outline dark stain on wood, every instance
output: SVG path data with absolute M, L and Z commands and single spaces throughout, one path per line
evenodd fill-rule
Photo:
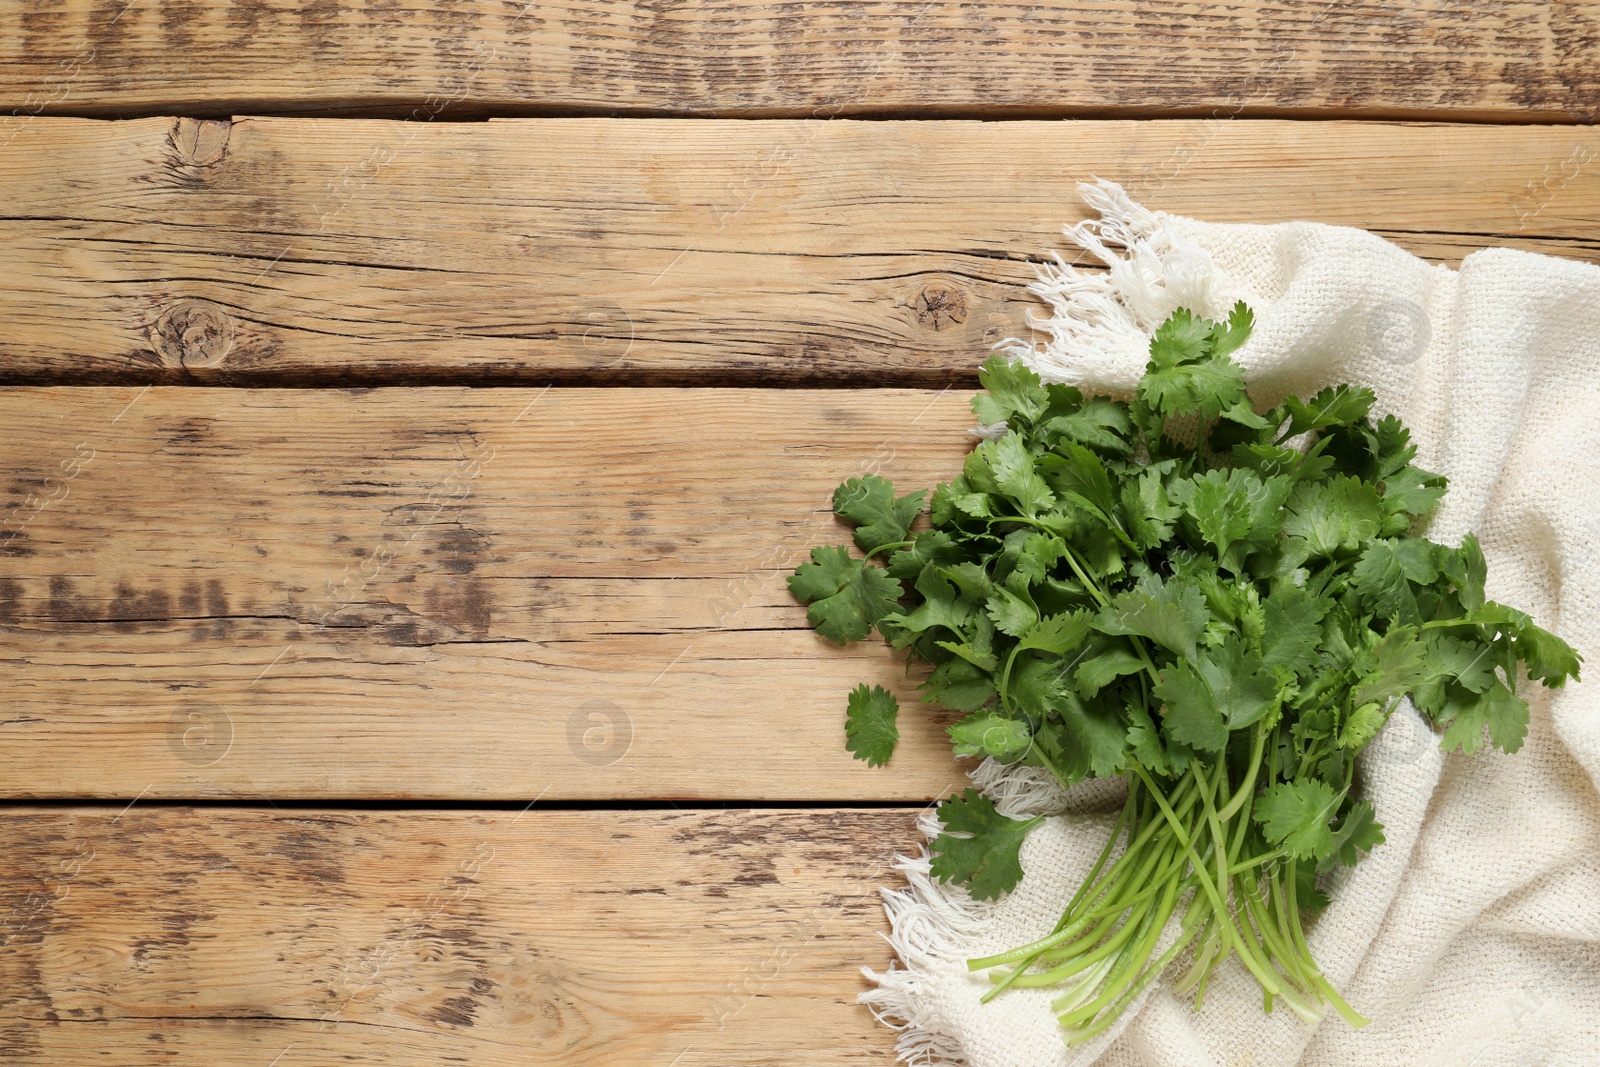
M 440 1024 L 456 1027 L 472 1027 L 474 1020 L 474 1016 L 479 1004 L 469 996 L 450 997 L 438 1005 L 427 1016 Z
M 118 583 L 115 593 L 107 609 L 107 617 L 116 621 L 114 628 L 120 632 L 133 632 L 136 628 L 135 623 L 141 621 L 165 620 L 171 617 L 171 602 L 169 594 L 164 589 L 154 588 L 139 592 L 126 583 Z

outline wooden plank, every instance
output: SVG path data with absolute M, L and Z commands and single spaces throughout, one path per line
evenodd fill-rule
M 261 118 L 211 123 L 158 119 L 119 123 L 37 118 L 0 155 L 0 266 L 14 282 L 0 293 L 0 377 L 7 381 L 268 384 L 440 382 L 938 385 L 972 381 L 974 364 L 996 340 L 1025 332 L 1033 262 L 1066 245 L 1059 227 L 1082 217 L 1074 183 L 1098 175 L 1119 179 L 1154 207 L 1224 221 L 1304 219 L 1374 228 L 1421 255 L 1453 262 L 1471 248 L 1498 243 L 1589 259 L 1600 250 L 1600 132 L 1596 129 L 1286 122 L 701 122 L 585 119 L 446 124 Z
M 878 642 L 841 650 L 811 633 L 784 580 L 811 547 L 850 539 L 829 509 L 832 488 L 848 477 L 876 471 L 917 487 L 951 476 L 971 441 L 967 391 L 389 388 L 375 391 L 55 387 L 0 391 L 0 468 L 6 471 L 0 566 L 0 623 L 7 648 L 0 795 L 110 797 L 928 799 L 963 781 L 938 718 L 923 713 L 900 659 Z M 861 681 L 894 687 L 907 705 L 901 749 L 887 769 L 870 769 L 843 750 L 844 697 Z
M 7 7 L 0 25 L 0 104 L 7 111 L 125 116 L 142 113 L 307 112 L 458 117 L 585 111 L 754 117 L 860 115 L 1080 116 L 1213 114 L 1592 121 L 1600 102 L 1600 80 L 1590 59 L 1600 23 L 1596 4 L 1429 0 L 1348 5 L 1312 0 L 1215 5 L 1191 0 L 963 4 L 948 0 L 801 5 L 733 0 L 660 10 L 614 0 L 474 0 L 402 11 L 380 0 L 330 0 L 310 8 L 287 0 L 190 4 L 177 16 L 160 5 L 112 0 L 59 0 Z
M 310 1067 L 329 1063 L 429 1067 L 442 1063 L 632 1067 L 888 1063 L 893 1035 L 853 1000 L 866 985 L 857 969 L 889 963 L 877 884 L 895 882 L 889 857 L 916 846 L 915 809 L 864 811 L 422 812 L 114 807 L 3 810 L 0 829 L 6 861 L 0 875 L 0 1045 L 6 1063 Z

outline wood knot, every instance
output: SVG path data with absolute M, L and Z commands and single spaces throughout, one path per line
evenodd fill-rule
M 150 338 L 153 348 L 168 367 L 194 368 L 211 367 L 221 362 L 231 347 L 233 340 L 232 318 L 220 307 L 208 301 L 193 299 L 180 299 L 164 310 L 150 328 Z
M 904 305 L 910 309 L 919 325 L 938 331 L 946 326 L 963 323 L 969 315 L 966 297 L 959 289 L 941 285 L 929 285 Z
M 169 138 L 178 163 L 189 166 L 208 167 L 220 162 L 226 154 L 232 123 L 228 120 L 201 120 L 190 118 L 178 118 Z

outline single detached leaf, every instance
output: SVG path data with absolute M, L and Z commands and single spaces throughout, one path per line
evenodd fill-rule
M 848 696 L 846 732 L 848 750 L 871 766 L 883 765 L 889 759 L 899 738 L 896 722 L 899 707 L 896 698 L 881 686 L 868 687 L 861 683 Z
M 938 805 L 938 816 L 945 830 L 928 845 L 933 858 L 930 872 L 941 881 L 964 885 L 972 897 L 979 900 L 996 899 L 1013 888 L 1021 878 L 1020 849 L 1027 834 L 1042 821 L 1042 816 L 1021 822 L 999 814 L 990 800 L 975 789 L 968 788 L 958 797 L 953 797 Z
M 900 584 L 883 570 L 865 561 L 851 557 L 846 548 L 834 546 L 812 549 L 810 563 L 800 565 L 788 581 L 789 590 L 802 603 L 809 603 L 808 620 L 822 636 L 841 644 L 866 637 L 874 625 L 896 611 L 896 602 L 903 593 Z
M 895 499 L 893 483 L 881 476 L 870 474 L 860 478 L 850 479 L 836 489 L 833 496 L 833 511 L 842 518 L 858 524 L 854 536 L 857 545 L 865 552 L 872 552 L 882 546 L 907 540 L 909 528 L 922 507 L 926 494 L 922 489 Z
M 1334 836 L 1329 826 L 1339 804 L 1339 798 L 1331 786 L 1319 779 L 1304 777 L 1290 781 L 1278 782 L 1263 792 L 1254 805 L 1254 817 L 1262 824 L 1264 834 L 1270 843 L 1282 846 L 1288 854 L 1298 859 L 1320 859 L 1331 854 L 1335 846 Z

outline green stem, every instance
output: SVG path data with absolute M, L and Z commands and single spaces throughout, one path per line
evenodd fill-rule
M 1219 811 L 1219 818 L 1226 821 L 1231 819 L 1252 795 L 1264 748 L 1266 731 L 1263 723 L 1258 723 L 1253 739 L 1248 771 L 1245 779 L 1226 806 Z
M 909 540 L 881 545 L 865 553 L 862 560 L 870 559 L 878 553 L 888 550 L 896 550 L 912 546 L 915 541 Z

